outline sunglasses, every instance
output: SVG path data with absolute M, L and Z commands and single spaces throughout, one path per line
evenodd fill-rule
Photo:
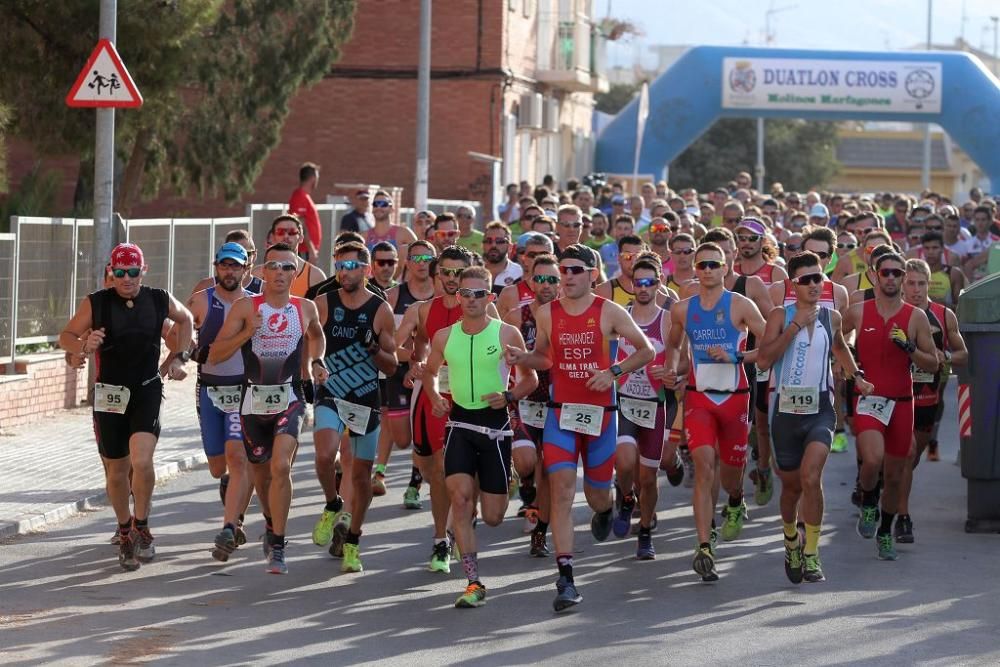
M 863 236 L 865 236 L 871 233 L 876 228 L 872 227 L 867 227 L 858 230 L 859 234 Z
M 831 257 L 831 253 L 823 251 L 813 251 L 822 261 Z
M 392 206 L 391 202 L 387 200 L 377 200 L 372 203 L 373 208 L 388 208 Z
M 521 217 L 521 220 L 525 222 L 531 223 L 532 222 L 540 216 L 536 215 L 527 215 Z
M 535 275 L 532 277 L 532 281 L 537 284 L 545 284 L 556 285 L 560 283 L 560 279 L 559 276 L 549 275 Z
M 722 262 L 714 260 L 704 260 L 696 263 L 696 268 L 699 270 L 715 270 L 719 269 L 723 266 Z
M 824 281 L 824 275 L 819 272 L 813 272 L 796 277 L 793 280 L 797 285 L 804 286 L 811 284 L 818 284 Z
M 140 275 L 142 271 L 141 267 L 135 267 L 126 269 L 122 268 L 115 268 L 111 270 L 115 278 L 123 278 L 127 275 L 132 278 L 136 278 Z
M 845 249 L 852 250 L 856 248 L 858 244 L 846 243 L 837 243 L 837 248 L 840 249 Z
M 455 238 L 460 232 L 453 230 L 435 230 L 434 234 L 437 238 L 441 239 L 448 238 Z
M 905 273 L 902 269 L 884 268 L 879 270 L 879 274 L 884 278 L 901 278 Z
M 289 272 L 294 272 L 297 268 L 295 263 L 288 262 L 288 263 L 273 260 L 271 261 L 265 262 L 264 267 L 270 270 L 279 270 Z
M 660 283 L 660 279 L 656 278 L 641 278 L 639 279 L 635 279 L 633 282 L 636 287 L 645 288 L 656 286 Z
M 656 234 L 665 233 L 672 229 L 667 225 L 655 224 L 649 226 L 650 233 Z
M 784 248 L 789 251 L 793 252 L 797 252 L 801 250 L 802 246 L 799 244 L 785 244 Z
M 389 258 L 387 259 L 376 259 L 375 262 L 379 267 L 397 266 L 398 260 L 394 258 Z
M 463 297 L 476 299 L 480 299 L 485 297 L 491 293 L 489 289 L 475 288 L 458 288 L 458 294 Z
M 415 255 L 411 255 L 408 260 L 417 263 L 429 263 L 434 260 L 434 256 L 429 254 L 419 254 Z
M 684 248 L 682 249 L 672 250 L 672 254 L 679 255 L 690 255 L 695 252 L 695 248 Z
M 615 206 L 623 206 L 625 205 L 625 201 L 623 200 L 612 200 L 612 205 Z
M 536 252 L 525 252 L 524 257 L 532 259 L 538 258 L 536 257 L 546 254 L 550 254 L 543 251 Z
M 575 229 L 583 227 L 581 222 L 558 222 L 559 226 L 567 228 L 571 228 Z
M 935 225 L 929 225 L 925 227 L 926 231 L 943 231 L 943 226 Z
M 443 275 L 451 277 L 457 277 L 461 274 L 465 267 L 461 267 L 449 268 L 441 267 L 440 271 Z
M 637 252 L 622 252 L 618 254 L 621 261 L 631 261 L 635 259 L 639 253 Z
M 579 275 L 589 271 L 589 267 L 579 266 L 560 266 L 559 269 L 561 274 L 568 275 Z
M 753 243 L 759 241 L 762 237 L 756 234 L 752 234 L 748 235 L 737 235 L 738 242 L 744 242 Z
M 485 238 L 483 241 L 483 245 L 498 245 L 496 246 L 506 245 L 509 243 L 509 239 L 495 239 Z
M 301 233 L 296 229 L 284 229 L 280 228 L 273 231 L 273 235 L 276 237 L 297 236 Z
M 359 260 L 342 260 L 340 261 L 336 261 L 334 265 L 336 271 L 352 271 L 362 267 L 368 266 L 368 264 Z

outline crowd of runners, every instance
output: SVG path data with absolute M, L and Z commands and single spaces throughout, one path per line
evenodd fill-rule
M 824 513 L 823 469 L 830 453 L 845 452 L 852 433 L 857 461 L 857 531 L 881 561 L 897 559 L 896 545 L 915 540 L 908 502 L 917 463 L 938 460 L 937 433 L 950 369 L 968 360 L 953 308 L 962 287 L 983 275 L 997 231 L 997 211 L 987 199 L 957 207 L 932 192 L 921 198 L 753 192 L 746 173 L 707 195 L 646 182 L 631 196 L 620 183 L 570 184 L 568 191 L 512 184 L 496 219 L 475 230 L 474 209 L 417 213 L 412 228 L 394 223 L 394 201 L 384 192 L 357 194 L 371 212 L 354 212 L 355 231 L 341 230 L 334 243 L 331 278 L 319 266 L 320 229 L 306 209 L 276 217 L 261 251 L 246 231 L 232 231 L 215 254 L 214 274 L 199 283 L 184 304 L 164 290 L 142 285 L 147 268 L 141 247 L 121 243 L 109 258 L 106 288 L 85 298 L 59 338 L 69 363 L 79 365 L 92 354 L 97 366 L 93 406 L 95 433 L 118 526 L 113 537 L 121 567 L 133 571 L 156 557 L 149 515 L 163 381 L 197 371 L 196 403 L 209 472 L 219 480 L 221 507 L 210 556 L 225 563 L 247 542 L 247 511 L 253 501 L 263 517 L 262 549 L 268 573 L 288 572 L 287 522 L 293 494 L 291 474 L 304 424 L 313 430 L 316 474 L 325 497 L 310 538 L 350 572 L 362 572 L 362 538 L 371 498 L 401 491 L 401 510 L 419 510 L 429 494 L 428 569 L 445 574 L 458 562 L 467 581 L 456 607 L 484 605 L 487 589 L 479 569 L 476 523 L 498 526 L 517 497 L 529 555 L 553 560 L 558 573 L 554 609 L 560 612 L 583 601 L 575 582 L 572 509 L 581 465 L 593 540 L 634 536 L 638 560 L 653 560 L 659 470 L 673 487 L 689 487 L 695 536 L 691 568 L 704 581 L 718 581 L 719 543 L 738 539 L 748 512 L 743 480 L 751 479 L 755 506 L 770 503 L 778 476 L 785 573 L 792 583 L 824 581 L 819 547 Z M 405 489 L 387 489 L 386 465 L 405 451 L 413 466 Z M 314 184 L 319 170 L 306 164 L 302 183 Z

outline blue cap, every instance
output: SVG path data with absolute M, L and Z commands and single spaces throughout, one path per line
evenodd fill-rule
M 231 259 L 236 261 L 245 266 L 248 262 L 248 253 L 239 243 L 233 242 L 227 242 L 220 247 L 216 254 L 215 259 L 216 263 L 226 259 Z

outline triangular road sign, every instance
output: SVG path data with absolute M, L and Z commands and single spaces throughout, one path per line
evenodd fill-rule
M 67 105 L 71 107 L 138 107 L 142 105 L 143 99 L 111 41 L 107 39 L 101 39 L 87 61 L 66 98 Z

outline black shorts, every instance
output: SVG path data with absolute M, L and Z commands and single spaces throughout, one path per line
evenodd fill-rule
M 757 411 L 766 414 L 768 411 L 768 407 L 770 391 L 770 380 L 755 383 L 754 404 Z
M 410 366 L 405 363 L 400 363 L 396 372 L 392 376 L 380 380 L 381 402 L 386 416 L 409 416 L 413 390 L 404 386 L 403 382 Z
M 282 434 L 289 435 L 297 440 L 305 410 L 305 403 L 299 387 L 293 383 L 293 394 L 290 398 L 288 407 L 282 412 L 275 415 L 263 415 L 245 414 L 241 416 L 243 440 L 248 460 L 255 464 L 266 463 L 271 459 L 275 437 Z
M 498 439 L 491 439 L 488 435 L 464 428 L 453 426 L 447 428 L 444 457 L 445 475 L 466 474 L 478 479 L 480 490 L 486 493 L 507 495 L 511 472 L 511 436 L 504 436 Z M 456 405 L 451 408 L 450 420 L 497 430 L 511 430 L 508 411 L 489 408 L 474 410 L 465 410 Z
M 770 419 L 770 433 L 773 457 L 780 471 L 793 471 L 799 469 L 807 445 L 812 442 L 819 442 L 830 448 L 836 426 L 837 417 L 828 393 L 820 393 L 819 409 L 817 414 L 807 415 L 795 415 L 778 412 L 776 405 Z
M 129 443 L 130 437 L 136 433 L 151 433 L 158 439 L 160 432 L 160 411 L 163 392 L 162 380 L 158 378 L 144 386 L 129 387 L 131 394 L 126 410 L 123 414 L 100 412 L 93 411 L 93 421 L 95 436 L 100 454 L 107 459 L 121 459 L 130 455 Z
M 923 405 L 914 407 L 914 430 L 929 433 L 933 430 L 934 425 L 938 420 L 938 416 L 940 403 L 932 405 Z

